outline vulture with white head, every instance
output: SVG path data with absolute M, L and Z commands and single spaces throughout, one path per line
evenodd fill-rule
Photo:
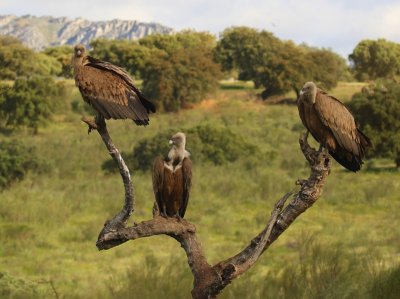
M 161 215 L 168 217 L 178 217 L 183 218 L 185 214 L 188 203 L 191 186 L 192 176 L 192 163 L 189 157 L 190 156 L 189 152 L 185 150 L 186 138 L 184 133 L 179 132 L 172 136 L 171 140 L 169 142 L 171 146 L 172 146 L 166 158 L 157 157 L 154 162 L 152 175 L 153 181 L 153 188 L 157 204 Z
M 85 48 L 82 44 L 74 47 L 74 55 L 72 61 L 74 72 L 74 77 L 76 85 L 79 89 L 84 100 L 96 110 L 98 114 L 106 119 L 131 119 L 138 125 L 148 125 L 150 112 L 155 112 L 155 106 L 149 101 L 144 96 L 134 85 L 133 81 L 125 70 L 108 62 L 101 61 L 85 54 Z
M 301 90 L 297 103 L 300 117 L 305 127 L 320 144 L 329 151 L 330 155 L 340 164 L 349 170 L 355 172 L 361 169 L 362 161 L 368 148 L 372 146 L 370 139 L 358 129 L 353 116 L 343 103 L 318 88 L 314 82 L 307 82 Z

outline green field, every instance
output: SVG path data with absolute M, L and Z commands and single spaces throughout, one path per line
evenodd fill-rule
M 51 282 L 60 298 L 190 298 L 192 279 L 184 252 L 175 240 L 162 236 L 129 242 L 108 251 L 98 252 L 94 244 L 105 220 L 113 216 L 122 205 L 123 188 L 119 174 L 105 174 L 100 166 L 110 158 L 97 133 L 87 134 L 87 126 L 80 121 L 81 116 L 67 108 L 64 114 L 58 113 L 47 127 L 40 130 L 38 136 L 22 130 L 10 134 L 6 131 L 0 134 L 0 139 L 18 140 L 35 147 L 40 156 L 46 159 L 50 169 L 49 173 L 38 175 L 31 174 L 24 180 L 15 184 L 0 194 L 0 298 L 56 298 Z M 400 172 L 395 170 L 392 161 L 370 160 L 361 172 L 353 174 L 333 163 L 332 171 L 320 200 L 294 223 L 271 247 L 253 268 L 226 288 L 220 298 L 397 298 L 400 282 Z M 298 136 L 304 131 L 295 105 L 269 105 L 255 99 L 252 85 L 223 82 L 219 91 L 191 109 L 171 114 L 157 114 L 151 117 L 151 125 L 145 128 L 135 126 L 131 121 L 108 121 L 109 131 L 117 147 L 124 152 L 129 152 L 141 140 L 155 135 L 166 128 L 173 127 L 184 131 L 201 124 L 228 128 L 259 148 L 259 154 L 250 157 L 244 156 L 234 163 L 218 166 L 208 163 L 194 165 L 194 184 L 186 218 L 197 226 L 198 234 L 210 262 L 214 263 L 238 252 L 262 229 L 276 200 L 290 190 L 296 190 L 295 180 L 307 177 L 309 170 L 298 146 Z M 136 222 L 152 217 L 153 198 L 150 172 L 131 170 L 136 194 L 136 211 L 132 220 Z M 346 101 L 362 88 L 362 84 L 343 83 L 331 92 Z M 81 98 L 70 80 L 73 91 L 64 106 L 69 108 L 71 102 Z M 186 143 L 190 150 L 190 139 Z

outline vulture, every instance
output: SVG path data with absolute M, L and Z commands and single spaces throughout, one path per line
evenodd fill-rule
M 133 81 L 125 70 L 108 62 L 101 61 L 85 54 L 85 48 L 82 44 L 74 47 L 74 55 L 72 61 L 74 73 L 75 84 L 79 89 L 83 99 L 95 109 L 99 115 L 107 119 L 131 119 L 138 125 L 148 125 L 150 112 L 155 112 L 155 106 L 149 101 L 144 96 L 134 85 Z
M 373 147 L 370 139 L 362 132 L 358 129 L 353 116 L 342 102 L 318 88 L 314 82 L 307 82 L 301 90 L 297 103 L 300 117 L 305 127 L 320 144 L 322 146 L 327 149 L 330 155 L 340 164 L 349 170 L 355 172 L 361 169 L 362 161 L 368 148 Z
M 179 132 L 172 136 L 171 140 L 169 142 L 172 147 L 166 157 L 157 157 L 154 162 L 152 176 L 154 193 L 160 214 L 165 217 L 174 217 L 183 218 L 185 214 L 188 203 L 191 186 L 192 176 L 192 163 L 189 157 L 191 155 L 185 149 L 186 138 L 184 133 Z

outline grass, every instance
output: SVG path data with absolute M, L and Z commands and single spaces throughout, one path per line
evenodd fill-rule
M 39 175 L 31 174 L 23 181 L 0 193 L 0 273 L 0 290 L 8 290 L 8 297 L 33 297 L 46 298 L 54 295 L 49 283 L 41 283 L 52 281 L 61 298 L 189 298 L 192 280 L 183 251 L 172 238 L 161 236 L 130 242 L 108 251 L 98 252 L 95 246 L 96 238 L 105 220 L 113 216 L 122 205 L 123 188 L 118 174 L 106 175 L 101 169 L 102 162 L 110 159 L 97 133 L 87 134 L 87 128 L 80 120 L 80 115 L 67 110 L 55 117 L 53 123 L 34 137 L 23 130 L 7 135 L 0 135 L 0 139 L 17 139 L 35 146 L 39 154 L 47 159 L 52 167 L 50 173 Z M 367 298 L 375 293 L 383 296 L 396 289 L 396 279 L 400 263 L 400 220 L 396 211 L 400 208 L 400 172 L 389 169 L 395 165 L 390 161 L 371 161 L 375 165 L 373 171 L 367 168 L 356 174 L 345 171 L 335 163 L 321 198 L 318 203 L 298 219 L 261 258 L 257 265 L 227 288 L 220 298 Z M 109 131 L 119 150 L 130 152 L 136 143 L 168 127 L 187 129 L 200 124 L 223 125 L 259 147 L 260 155 L 253 157 L 243 157 L 234 163 L 221 166 L 195 165 L 193 189 L 186 217 L 197 226 L 199 236 L 210 262 L 214 263 L 236 253 L 264 226 L 275 201 L 288 191 L 295 189 L 294 182 L 299 178 L 305 178 L 309 172 L 298 145 L 298 138 L 303 129 L 295 106 L 269 105 L 253 99 L 254 90 L 246 88 L 220 88 L 216 94 L 194 108 L 172 114 L 155 114 L 148 128 L 137 127 L 129 121 L 108 121 Z M 150 172 L 141 172 L 132 170 L 137 202 L 133 219 L 137 222 L 150 218 L 153 199 Z M 348 98 L 363 86 L 342 83 L 337 89 L 338 97 Z M 65 106 L 80 97 L 75 87 Z

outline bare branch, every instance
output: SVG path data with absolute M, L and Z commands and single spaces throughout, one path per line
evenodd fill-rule
M 204 255 L 201 245 L 196 236 L 196 228 L 188 220 L 158 216 L 157 209 L 153 209 L 154 218 L 137 224 L 131 227 L 126 227 L 126 223 L 133 211 L 134 198 L 133 193 L 133 187 L 129 171 L 119 152 L 113 144 L 109 135 L 103 118 L 97 117 L 95 122 L 88 120 L 84 120 L 89 126 L 89 131 L 96 129 L 102 138 L 110 154 L 118 165 L 125 188 L 125 201 L 123 209 L 111 220 L 106 223 L 100 234 L 96 244 L 99 250 L 110 249 L 127 241 L 157 235 L 167 235 L 177 240 L 187 255 L 188 263 L 194 277 L 194 285 L 191 296 L 196 299 L 215 298 L 230 282 L 253 266 L 262 254 L 293 222 L 297 217 L 313 205 L 322 193 L 323 186 L 330 171 L 330 162 L 328 154 L 322 151 L 317 151 L 309 146 L 307 139 L 308 134 L 302 135 L 299 141 L 301 149 L 311 168 L 311 174 L 307 180 L 297 180 L 297 184 L 301 185 L 301 190 L 294 195 L 290 192 L 285 195 L 276 203 L 266 226 L 256 237 L 252 239 L 249 245 L 236 255 L 211 266 Z M 293 195 L 293 198 L 284 209 L 284 205 L 288 198 Z
M 129 218 L 134 210 L 134 190 L 129 170 L 120 153 L 113 143 L 109 134 L 107 128 L 104 118 L 101 116 L 97 116 L 94 121 L 86 118 L 81 119 L 89 125 L 89 134 L 91 130 L 97 130 L 101 137 L 110 155 L 116 163 L 119 169 L 123 181 L 125 192 L 125 196 L 124 205 L 121 211 L 110 220 L 106 221 L 102 230 L 99 235 L 96 245 L 99 249 L 103 249 L 103 236 L 108 233 L 116 231 L 125 227 Z M 113 246 L 123 243 L 122 240 L 116 240 Z

